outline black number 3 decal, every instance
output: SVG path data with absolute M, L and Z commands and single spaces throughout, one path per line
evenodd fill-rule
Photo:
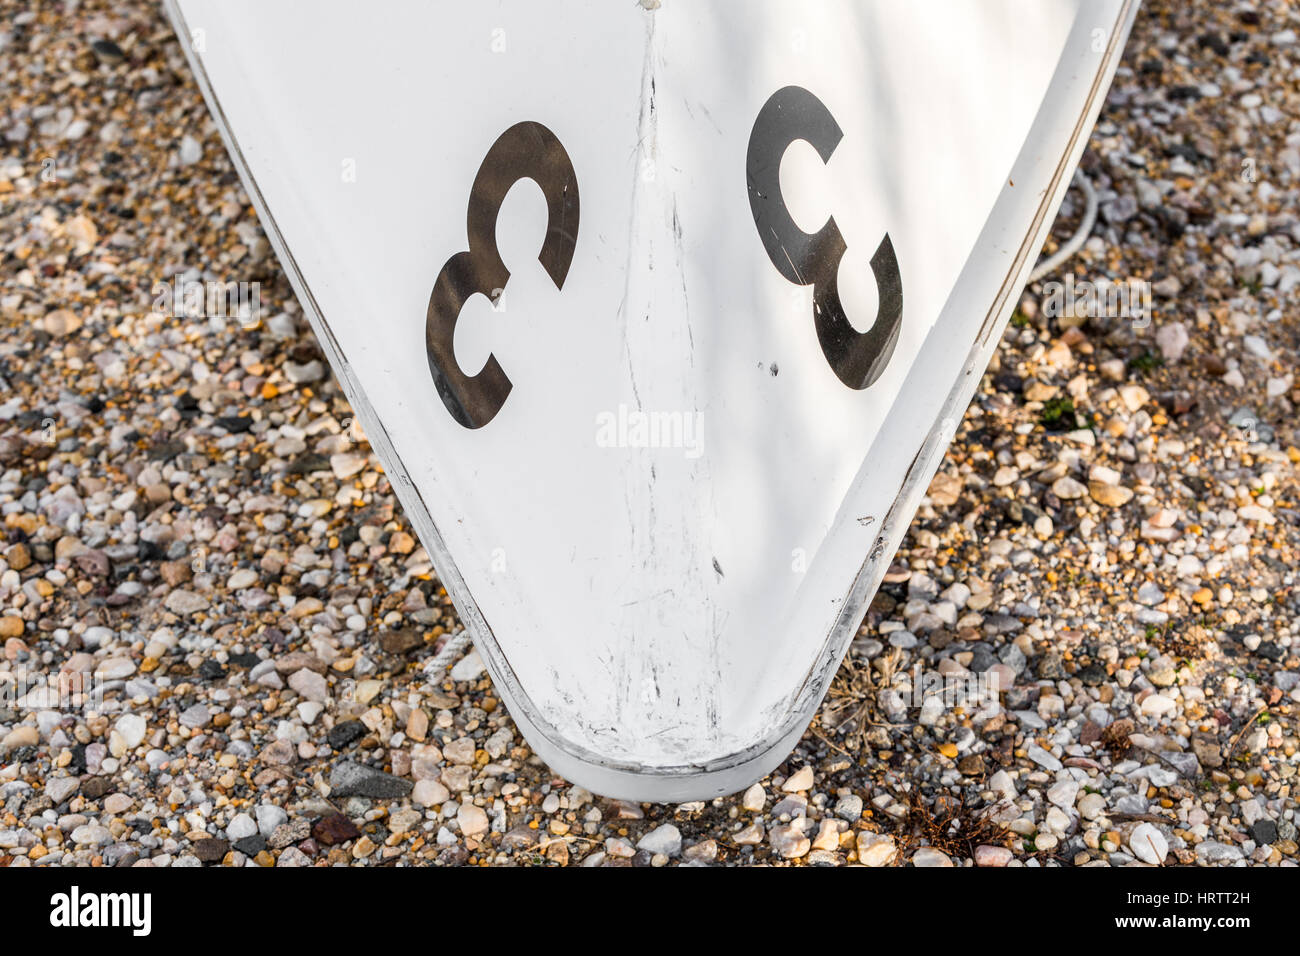
M 751 134 L 747 160 L 748 191 L 753 219 L 772 263 L 791 283 L 814 286 L 814 325 L 825 356 L 838 378 L 852 389 L 866 389 L 878 379 L 889 362 L 898 339 L 903 306 L 901 274 L 888 233 L 879 244 L 870 262 L 878 286 L 879 306 L 875 322 L 868 331 L 859 334 L 847 320 L 838 292 L 838 271 L 847 247 L 833 217 L 815 234 L 804 233 L 790 215 L 780 190 L 780 165 L 790 144 L 805 139 L 827 163 L 844 135 L 828 108 L 811 91 L 791 85 L 775 93 L 760 111 Z
M 530 178 L 541 187 L 548 206 L 548 228 L 538 259 L 557 287 L 562 288 L 573 258 L 580 218 L 578 188 L 574 168 L 564 147 L 550 130 L 535 122 L 522 122 L 508 129 L 492 146 L 479 169 L 470 192 L 467 219 L 468 251 L 457 253 L 443 266 L 429 299 L 425 331 L 428 360 L 439 396 L 453 417 L 465 428 L 478 429 L 496 417 L 513 386 L 493 354 L 478 374 L 467 376 L 456 362 L 453 344 L 456 324 L 466 302 L 478 293 L 497 301 L 510 277 L 496 244 L 495 233 L 500 208 L 509 190 L 521 179 Z

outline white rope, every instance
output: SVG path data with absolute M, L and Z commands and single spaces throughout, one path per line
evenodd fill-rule
M 442 675 L 461 655 L 471 643 L 471 638 L 467 630 L 462 629 L 454 635 L 445 643 L 443 648 L 423 668 L 426 677 L 431 681 L 439 679 Z
M 1035 267 L 1029 278 L 1029 283 L 1035 283 L 1050 274 L 1068 260 L 1082 247 L 1089 237 L 1095 224 L 1098 208 L 1098 201 L 1095 189 L 1081 169 L 1077 169 L 1074 177 L 1075 183 L 1082 188 L 1086 199 L 1086 206 L 1083 218 L 1075 234 L 1052 256 Z

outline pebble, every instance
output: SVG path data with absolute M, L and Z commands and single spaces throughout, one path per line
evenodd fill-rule
M 1030 760 L 1047 770 L 1054 772 L 1062 769 L 1063 765 L 1060 760 L 1049 752 L 1036 745 L 1028 747 L 1027 754 Z
M 782 786 L 782 790 L 788 793 L 803 792 L 811 789 L 814 781 L 813 769 L 809 766 L 805 766 L 788 778 Z
M 1134 492 L 1130 489 L 1114 484 L 1110 484 L 1097 481 L 1090 481 L 1088 485 L 1088 491 L 1091 498 L 1100 505 L 1110 508 L 1121 508 L 1133 499 Z
M 457 809 L 457 821 L 461 831 L 466 837 L 477 837 L 487 833 L 490 827 L 490 823 L 487 815 L 483 809 L 472 804 L 464 803 Z
M 450 797 L 450 792 L 440 781 L 432 779 L 424 779 L 416 782 L 412 791 L 411 798 L 416 805 L 427 807 L 434 807 L 445 803 Z
M 1168 697 L 1158 694 L 1152 694 L 1143 700 L 1140 706 L 1141 714 L 1149 716 L 1160 716 L 1170 713 L 1176 709 L 1176 703 Z
M 298 385 L 312 384 L 325 378 L 326 374 L 325 366 L 319 361 L 314 359 L 305 363 L 286 362 L 283 367 L 285 377 L 291 384 Z
M 950 867 L 954 866 L 952 859 L 946 854 L 932 847 L 921 847 L 911 856 L 911 864 L 916 867 Z
M 1047 792 L 1047 797 L 1050 802 L 1060 808 L 1068 811 L 1073 808 L 1079 789 L 1079 783 L 1072 779 L 1065 779 L 1057 782 Z
M 340 480 L 350 479 L 361 472 L 367 464 L 366 456 L 355 454 L 341 453 L 331 456 L 330 465 L 335 477 Z
M 1165 593 L 1157 586 L 1151 582 L 1145 582 L 1139 588 L 1137 594 L 1137 600 L 1141 603 L 1149 606 L 1153 606 L 1162 603 L 1165 599 Z
M 114 731 L 120 740 L 124 751 L 133 750 L 143 742 L 147 728 L 145 718 L 137 714 L 126 714 L 119 718 L 114 726 Z
M 185 589 L 177 589 L 170 592 L 164 601 L 164 607 L 173 613 L 183 615 L 191 615 L 207 609 L 210 605 L 208 599 L 201 595 Z
M 863 799 L 856 794 L 850 793 L 839 798 L 834 807 L 834 812 L 837 817 L 850 823 L 854 823 L 861 817 L 863 810 Z
M 361 833 L 360 829 L 347 817 L 337 813 L 329 813 L 316 821 L 311 828 L 312 839 L 323 846 L 333 846 L 340 845 L 360 837 Z
M 1002 800 L 1013 800 L 1019 795 L 1012 777 L 1004 770 L 998 770 L 989 778 L 988 787 Z
M 251 837 L 258 833 L 258 826 L 252 817 L 245 813 L 235 814 L 226 827 L 226 838 L 232 842 Z
M 451 668 L 450 676 L 453 681 L 466 682 L 477 680 L 485 673 L 485 667 L 476 649 L 472 649 Z
M 1083 819 L 1094 820 L 1102 816 L 1106 809 L 1106 799 L 1099 793 L 1091 792 L 1083 795 L 1078 802 L 1078 809 Z
M 179 716 L 179 721 L 183 726 L 195 729 L 205 727 L 211 719 L 211 715 L 207 706 L 202 703 L 196 703 L 183 711 Z
M 112 834 L 108 828 L 94 824 L 86 824 L 75 828 L 70 835 L 74 844 L 96 847 L 112 842 L 113 838 Z
M 73 795 L 79 789 L 80 783 L 78 777 L 55 777 L 48 781 L 45 790 L 46 795 L 55 806 L 61 804 Z
M 415 810 L 401 810 L 389 815 L 388 824 L 390 833 L 397 835 L 402 835 L 417 827 L 424 818 L 423 814 Z M 466 832 L 462 821 L 461 823 L 462 833 Z
M 119 815 L 124 813 L 132 806 L 134 802 L 131 797 L 126 794 L 120 793 L 113 793 L 104 798 L 103 803 L 104 812 L 111 815 Z
M 191 849 L 194 857 L 202 863 L 217 863 L 223 860 L 230 850 L 230 846 L 227 840 L 212 838 L 194 840 Z
M 897 846 L 892 836 L 866 831 L 859 831 L 856 840 L 856 848 L 859 862 L 868 867 L 882 867 L 890 865 L 897 853 Z
M 19 748 L 35 746 L 40 742 L 39 730 L 33 725 L 24 725 L 13 729 L 0 740 L 0 752 L 9 753 Z
M 1063 476 L 1054 482 L 1051 490 L 1057 497 L 1063 500 L 1071 500 L 1083 497 L 1088 491 L 1087 487 L 1077 480 L 1068 476 Z
M 675 825 L 668 823 L 660 826 L 645 834 L 637 843 L 637 848 L 652 854 L 662 854 L 669 857 L 675 857 L 680 853 L 683 840 L 681 832 Z
M 1243 858 L 1242 851 L 1236 847 L 1217 841 L 1207 840 L 1198 844 L 1195 849 L 1197 857 L 1213 864 L 1234 862 Z
M 267 804 L 260 804 L 254 809 L 258 832 L 265 838 L 270 839 L 278 828 L 289 820 L 287 812 L 278 806 Z
M 323 675 L 306 668 L 304 668 L 288 676 L 288 686 L 295 692 L 307 700 L 323 703 L 329 699 L 328 685 Z
M 1155 337 L 1157 345 L 1166 363 L 1173 364 L 1180 361 L 1190 342 L 1190 337 L 1185 324 L 1178 322 L 1167 322 L 1160 325 L 1156 330 Z
M 1014 858 L 1013 854 L 1008 848 L 997 846 L 982 845 L 975 848 L 974 860 L 977 867 L 993 867 L 1000 868 L 1008 866 Z
M 177 155 L 177 161 L 182 166 L 187 166 L 198 162 L 202 157 L 202 146 L 193 136 L 186 134 L 182 138 Z
M 352 761 L 342 761 L 335 765 L 330 774 L 329 783 L 333 797 L 340 798 L 359 796 L 381 799 L 393 799 L 403 797 L 410 793 L 413 787 L 412 782 Z
M 1133 829 L 1129 837 L 1129 846 L 1137 858 L 1152 865 L 1162 865 L 1168 854 L 1169 846 L 1165 837 L 1157 827 L 1150 823 L 1142 823 Z
M 811 848 L 811 842 L 804 833 L 800 820 L 786 824 L 777 825 L 768 832 L 768 840 L 773 850 L 781 857 L 785 859 L 797 859 L 807 855 Z
M 227 580 L 227 588 L 232 591 L 236 591 L 248 588 L 257 583 L 259 579 L 257 572 L 250 569 L 240 569 L 233 572 Z

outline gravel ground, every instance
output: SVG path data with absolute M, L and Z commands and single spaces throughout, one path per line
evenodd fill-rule
M 781 771 L 736 797 L 674 807 L 609 802 L 555 777 L 526 747 L 472 652 L 445 671 L 433 658 L 461 626 L 321 355 L 233 172 L 168 25 L 149 3 L 0 3 L 0 514 L 0 865 L 773 864 L 991 866 L 1296 865 L 1297 655 L 1295 570 L 1300 524 L 1296 490 L 1300 261 L 1300 12 L 1287 3 L 1147 0 L 1084 165 L 1101 196 L 1101 215 L 1086 248 L 1068 264 L 1080 279 L 1145 279 L 1154 289 L 1154 320 L 1049 318 L 1038 286 L 1025 299 L 822 712 Z M 263 325 L 152 313 L 154 283 L 188 278 L 261 282 Z M 999 676 L 1003 709 L 922 703 L 909 683 L 921 674 Z M 106 692 L 102 705 L 46 709 L 95 674 Z M 1067 237 L 1079 213 L 1072 196 L 1057 231 Z

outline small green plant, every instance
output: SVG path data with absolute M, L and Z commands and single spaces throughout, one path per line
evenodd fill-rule
M 1067 396 L 1059 396 L 1046 401 L 1039 415 L 1040 424 L 1050 431 L 1057 432 L 1072 431 L 1078 427 L 1078 417 L 1072 399 Z
M 1144 374 L 1164 365 L 1163 357 L 1149 350 L 1145 350 L 1141 354 L 1129 359 L 1127 365 L 1129 369 Z

